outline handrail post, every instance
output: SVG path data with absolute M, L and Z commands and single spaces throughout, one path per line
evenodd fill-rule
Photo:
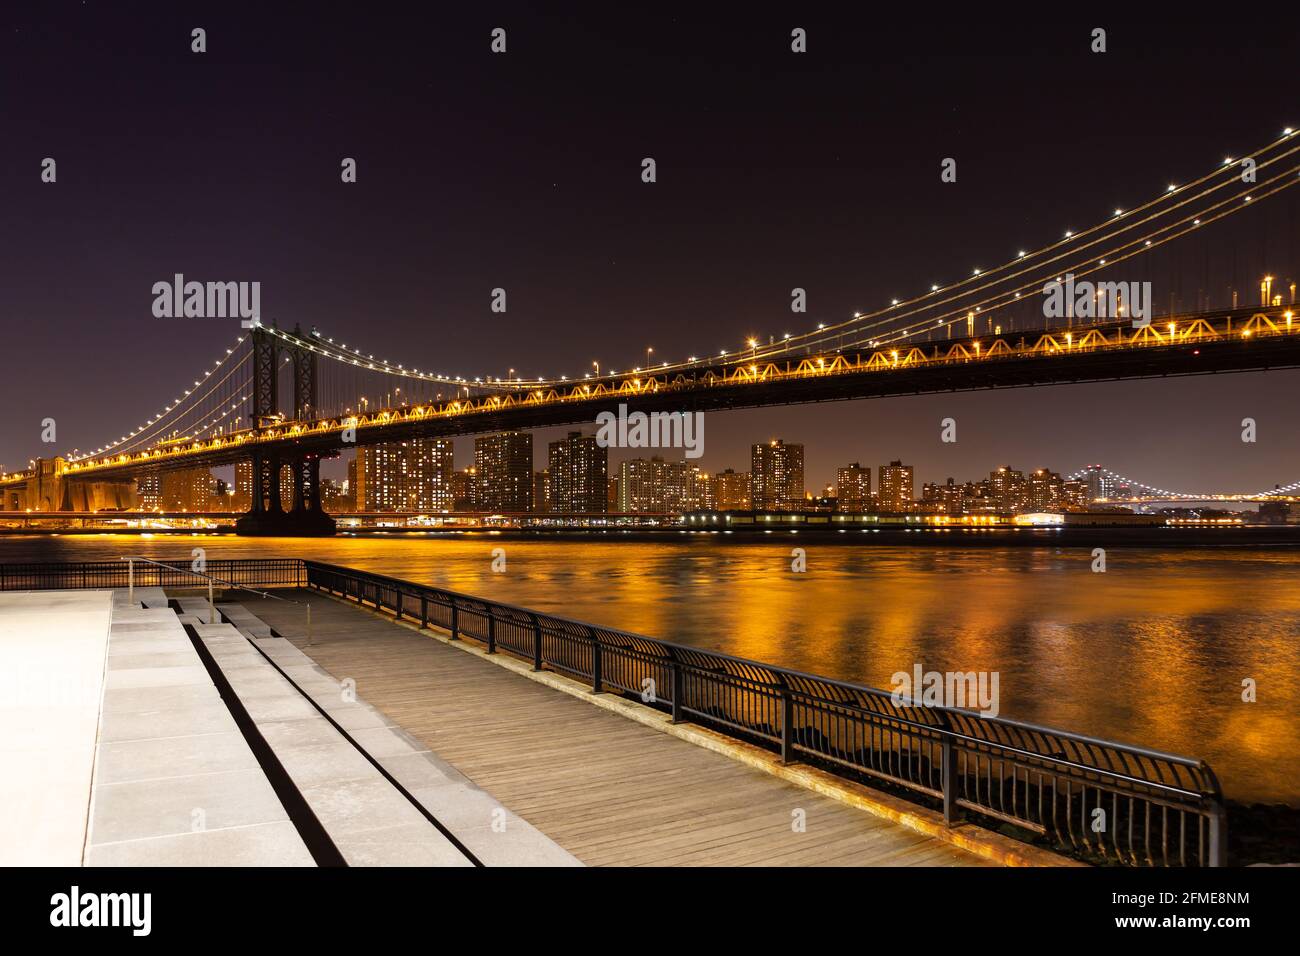
M 134 559 L 130 557 L 127 558 L 128 566 L 128 603 L 134 603 Z
M 952 827 L 955 821 L 957 812 L 956 803 L 956 752 L 949 737 L 945 734 L 941 747 L 941 780 L 944 822 L 946 827 Z
M 306 603 L 307 641 L 308 646 L 312 646 L 313 642 L 313 630 L 311 608 L 310 603 Z
M 428 604 L 427 595 L 421 593 L 421 604 L 420 625 L 421 629 L 426 629 L 428 626 Z
M 683 712 L 684 682 L 684 672 L 678 661 L 674 659 L 670 661 L 671 671 L 672 696 L 671 707 L 671 723 L 676 724 L 684 721 Z
M 1212 867 L 1223 867 L 1227 865 L 1226 814 L 1222 803 L 1215 801 L 1212 806 L 1208 822 L 1208 840 L 1209 844 L 1208 853 L 1208 865 Z
M 534 629 L 533 670 L 540 672 L 542 669 L 542 631 L 539 620 L 536 614 L 530 614 Z
M 451 613 L 450 640 L 457 640 L 459 632 L 458 606 L 454 595 L 450 597 Z
M 793 697 L 788 687 L 782 687 L 780 693 L 782 721 L 781 732 L 781 760 L 783 764 L 789 764 L 795 762 L 793 729 L 794 719 L 794 702 Z
M 395 611 L 395 618 L 400 621 L 402 619 L 403 613 L 404 595 L 399 587 L 396 592 Z
M 600 642 L 593 633 L 589 635 L 592 642 L 592 694 L 603 694 L 602 655 L 602 648 Z
M 496 618 L 494 613 L 489 612 L 488 618 L 487 639 L 487 654 L 493 654 L 496 652 Z
M 213 581 L 210 576 L 208 579 L 208 594 L 210 611 L 209 618 L 209 624 L 216 624 L 216 614 L 213 596 Z

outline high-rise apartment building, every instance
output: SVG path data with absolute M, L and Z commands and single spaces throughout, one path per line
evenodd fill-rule
M 671 461 L 655 456 L 648 459 L 634 459 L 620 463 L 618 512 L 627 513 L 683 513 L 690 508 L 691 468 L 684 459 Z
M 210 504 L 210 499 L 214 485 L 211 470 L 200 468 L 191 468 L 163 472 L 160 477 L 159 505 L 163 511 L 169 512 L 182 511 L 206 511 Z
M 549 443 L 549 464 L 552 511 L 566 513 L 606 513 L 608 509 L 608 450 L 597 444 L 596 436 L 576 432 L 569 432 L 566 438 Z
M 869 467 L 862 467 L 858 462 L 837 469 L 836 486 L 837 510 L 843 513 L 870 511 L 873 507 L 871 491 L 871 473 Z
M 1027 475 L 1023 510 L 1031 512 L 1051 512 L 1060 510 L 1066 504 L 1064 492 L 1064 482 L 1059 474 L 1044 468 L 1039 468 Z
M 996 510 L 1009 513 L 1017 513 L 1023 511 L 1027 493 L 1025 477 L 1022 472 L 1004 465 L 990 473 L 988 481 Z
M 880 510 L 890 512 L 906 512 L 912 510 L 914 498 L 913 493 L 913 468 L 909 465 L 904 465 L 899 459 L 879 467 L 878 472 L 879 485 L 877 499 Z
M 693 511 L 700 510 L 708 511 L 717 510 L 717 479 L 698 467 L 691 467 L 689 475 L 689 495 L 688 508 Z
M 475 466 L 470 466 L 464 469 L 453 471 L 451 479 L 452 505 L 452 511 L 459 512 L 473 512 L 478 510 L 477 485 L 477 470 Z
M 743 511 L 751 509 L 750 484 L 750 473 L 738 473 L 731 469 L 715 474 L 716 492 L 716 509 L 720 511 Z
M 750 493 L 753 510 L 794 511 L 801 510 L 805 504 L 803 467 L 804 463 L 804 448 L 802 444 L 785 444 L 780 438 L 770 442 L 752 445 L 751 454 Z
M 968 489 L 966 485 L 957 485 L 953 478 L 949 477 L 944 485 L 939 487 L 938 499 L 942 513 L 959 515 L 966 512 L 966 500 L 968 496 Z M 973 494 L 973 486 L 969 491 Z
M 534 511 L 534 486 L 532 433 L 523 431 L 511 431 L 475 438 L 475 466 L 477 478 L 478 509 L 486 512 L 525 513 Z
M 232 510 L 243 512 L 250 510 L 252 506 L 252 460 L 240 460 L 235 466 L 234 494 L 231 500 Z
M 137 478 L 137 499 L 139 508 L 144 511 L 157 511 L 161 506 L 161 476 L 157 473 L 142 475 Z
M 1062 492 L 1063 506 L 1069 510 L 1081 511 L 1086 510 L 1089 502 L 1087 485 L 1083 482 L 1076 480 L 1062 482 Z
M 454 471 L 454 449 L 451 439 L 418 439 L 409 441 L 359 447 L 356 454 L 356 509 L 362 511 L 442 512 L 452 510 L 452 475 Z

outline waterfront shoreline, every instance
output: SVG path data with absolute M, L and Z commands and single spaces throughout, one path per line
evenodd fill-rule
M 1182 550 L 1216 548 L 1239 549 L 1300 549 L 1300 526 L 1249 526 L 1221 528 L 1191 526 L 1143 528 L 1101 526 L 1058 528 L 980 528 L 844 529 L 810 527 L 773 529 L 702 530 L 675 527 L 626 529 L 614 528 L 389 528 L 341 529 L 333 538 L 402 538 L 442 540 L 485 538 L 523 541 L 661 543 L 705 538 L 714 542 L 752 543 L 811 538 L 821 544 L 954 548 L 1015 547 L 1042 548 L 1079 548 L 1090 547 Z M 101 528 L 43 529 L 0 529 L 0 538 L 28 539 L 71 536 L 172 537 L 238 537 L 230 525 L 207 529 L 105 529 Z

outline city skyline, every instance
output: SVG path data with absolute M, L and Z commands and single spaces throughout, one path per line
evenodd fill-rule
M 322 501 L 329 512 L 457 513 L 682 513 L 705 510 L 803 511 L 832 506 L 837 511 L 966 513 L 1083 510 L 1097 504 L 1110 508 L 1131 498 L 1153 499 L 1140 507 L 1148 511 L 1178 507 L 1178 496 L 1158 497 L 1158 491 L 1096 463 L 1067 474 L 1045 465 L 1025 468 L 1002 463 L 981 474 L 924 480 L 910 463 L 897 458 L 871 466 L 854 460 L 839 467 L 832 482 L 806 482 L 803 472 L 804 444 L 777 439 L 751 444 L 750 470 L 704 468 L 670 449 L 625 457 L 614 468 L 609 452 L 628 450 L 601 448 L 590 433 L 569 431 L 565 440 L 549 443 L 544 468 L 533 470 L 533 440 L 530 432 L 502 432 L 475 437 L 472 463 L 457 469 L 452 441 L 427 439 L 361 448 L 346 463 L 347 480 L 323 478 Z M 145 476 L 135 482 L 140 510 L 239 512 L 248 508 L 252 469 L 236 465 L 233 482 L 217 472 L 231 469 L 183 469 Z M 598 490 L 581 508 L 553 506 L 552 467 L 567 468 L 565 447 L 578 448 L 592 482 L 604 477 L 608 490 L 602 506 Z M 291 501 L 287 473 L 281 488 L 281 506 L 288 511 Z M 720 490 L 721 480 L 735 484 Z

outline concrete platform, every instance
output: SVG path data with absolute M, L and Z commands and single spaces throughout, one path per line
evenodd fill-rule
M 112 591 L 13 592 L 0 594 L 0 866 L 75 866 L 82 862 L 113 603 Z

